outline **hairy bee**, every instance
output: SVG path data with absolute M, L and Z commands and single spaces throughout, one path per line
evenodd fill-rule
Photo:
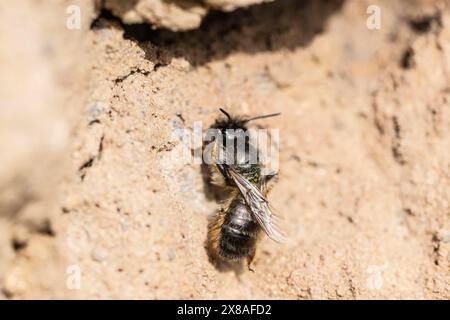
M 263 167 L 258 157 L 255 161 L 250 161 L 248 155 L 257 148 L 245 136 L 248 130 L 247 125 L 248 121 L 276 116 L 280 114 L 272 114 L 246 119 L 230 116 L 224 109 L 219 110 L 226 115 L 226 119 L 218 119 L 212 127 L 217 130 L 219 134 L 214 142 L 212 153 L 214 160 L 211 164 L 212 182 L 223 187 L 228 191 L 228 196 L 218 212 L 209 223 L 207 245 L 208 252 L 213 259 L 226 261 L 246 259 L 249 270 L 251 270 L 251 264 L 255 256 L 257 242 L 260 237 L 262 229 L 273 241 L 281 242 L 283 237 L 266 196 L 270 190 L 269 183 L 276 180 L 277 173 L 263 174 Z M 233 147 L 229 153 L 224 146 L 232 144 L 236 146 L 237 141 L 240 137 L 244 139 L 245 152 L 239 152 Z

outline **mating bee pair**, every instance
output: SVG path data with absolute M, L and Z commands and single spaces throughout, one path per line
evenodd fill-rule
M 281 242 L 284 238 L 277 224 L 277 219 L 267 199 L 267 195 L 270 188 L 268 184 L 276 180 L 277 173 L 263 174 L 263 166 L 259 158 L 255 161 L 249 161 L 248 154 L 255 150 L 256 146 L 252 145 L 245 137 L 245 153 L 240 153 L 231 147 L 231 154 L 223 147 L 231 144 L 236 145 L 238 139 L 242 139 L 242 135 L 246 135 L 248 122 L 255 120 L 280 115 L 276 113 L 247 119 L 231 116 L 224 110 L 220 109 L 227 119 L 218 119 L 212 127 L 218 131 L 218 135 L 211 150 L 213 160 L 211 166 L 212 183 L 224 187 L 228 192 L 228 196 L 220 209 L 210 222 L 208 228 L 207 251 L 212 258 L 219 261 L 233 261 L 246 259 L 249 270 L 253 271 L 251 265 L 255 255 L 257 242 L 263 230 L 268 237 L 277 242 Z

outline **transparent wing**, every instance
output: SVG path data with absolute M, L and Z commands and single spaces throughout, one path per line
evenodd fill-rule
M 228 171 L 231 177 L 236 184 L 252 212 L 255 219 L 267 235 L 268 237 L 277 242 L 283 242 L 285 238 L 279 227 L 277 216 L 273 212 L 271 207 L 267 199 L 261 190 L 237 172 L 231 167 L 227 167 Z M 264 190 L 266 190 L 265 181 L 260 189 Z

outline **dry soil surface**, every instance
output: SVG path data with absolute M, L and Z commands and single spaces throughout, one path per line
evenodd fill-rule
M 0 11 L 2 45 L 0 49 L 0 145 L 0 298 L 225 299 L 283 299 L 450 298 L 450 11 L 448 1 L 354 0 L 276 1 L 239 8 L 206 9 L 200 26 L 184 33 L 153 26 L 144 18 L 141 24 L 130 24 L 119 14 L 101 8 L 115 1 L 78 1 L 82 15 L 80 31 L 66 29 L 67 6 L 74 1 L 21 1 L 11 2 Z M 257 125 L 280 129 L 280 178 L 270 195 L 270 201 L 283 218 L 288 240 L 281 245 L 264 238 L 260 243 L 253 273 L 241 268 L 218 270 L 210 262 L 204 247 L 208 220 L 218 207 L 199 164 L 181 161 L 184 146 L 179 133 L 201 120 L 206 129 L 219 115 L 219 106 L 239 115 L 256 115 L 281 111 L 280 117 L 259 121 Z M 375 3 L 381 10 L 381 30 L 367 29 L 367 8 Z M 139 8 L 129 8 L 133 18 Z M 246 5 L 260 1 L 240 1 Z

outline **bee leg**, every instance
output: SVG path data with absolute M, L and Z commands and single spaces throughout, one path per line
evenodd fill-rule
M 261 185 L 261 189 L 262 189 L 264 194 L 265 194 L 269 193 L 275 184 L 278 180 L 278 175 L 276 172 L 272 171 L 262 177 Z
M 247 259 L 247 266 L 249 271 L 254 272 L 255 272 L 251 265 L 255 257 L 255 253 L 256 251 L 255 249 Z

